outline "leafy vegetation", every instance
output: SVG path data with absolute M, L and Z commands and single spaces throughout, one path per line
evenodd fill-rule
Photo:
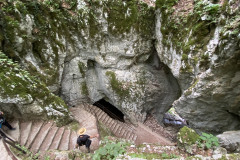
M 129 143 L 122 141 L 114 141 L 108 140 L 108 137 L 106 137 L 103 142 L 101 147 L 97 150 L 95 152 L 93 156 L 93 160 L 114 160 L 120 155 L 126 152 L 126 148 L 129 144 Z
M 35 153 L 31 152 L 28 148 L 19 144 L 17 144 L 17 147 L 21 149 L 21 150 L 25 152 L 26 153 L 24 153 L 20 151 L 15 148 L 11 147 L 11 150 L 18 156 L 25 160 L 37 160 L 39 158 L 40 154 L 40 152 Z
M 219 142 L 217 137 L 211 134 L 205 133 L 203 132 L 201 136 L 199 138 L 198 142 L 198 146 L 204 149 L 209 149 L 215 147 L 213 146 L 217 147 L 219 146 Z

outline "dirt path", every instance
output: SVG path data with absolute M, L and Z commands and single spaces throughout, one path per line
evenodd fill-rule
M 169 140 L 162 136 L 157 134 L 157 133 L 151 131 L 151 129 L 143 124 L 139 123 L 137 128 L 136 131 L 137 136 L 138 136 L 135 142 L 137 145 L 145 143 L 150 143 L 162 145 L 166 145 L 171 146 L 175 145 L 175 143 L 173 143 Z

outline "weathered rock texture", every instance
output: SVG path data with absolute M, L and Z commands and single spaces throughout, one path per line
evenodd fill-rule
M 177 82 L 168 70 L 168 67 L 161 64 L 154 48 L 154 8 L 146 5 L 137 1 L 106 0 L 102 1 L 95 0 L 87 2 L 82 0 L 73 2 L 63 1 L 52 1 L 51 3 L 34 1 L 29 3 L 18 1 L 12 3 L 2 2 L 3 6 L 14 10 L 6 10 L 2 13 L 4 17 L 1 36 L 2 46 L 3 52 L 13 59 L 17 60 L 33 74 L 38 76 L 49 88 L 53 92 L 61 96 L 70 107 L 83 101 L 93 103 L 103 98 L 119 108 L 131 122 L 144 121 L 146 114 L 152 109 L 161 120 L 163 114 L 169 109 L 173 101 L 179 97 L 180 91 Z
M 19 65 L 15 63 L 0 51 L 0 89 L 0 108 L 6 115 L 10 115 L 15 118 L 21 118 L 26 120 L 29 119 L 53 119 L 57 121 L 59 126 L 60 125 L 66 124 L 71 121 L 71 117 L 68 113 L 68 110 L 64 102 L 58 97 L 51 93 L 47 87 L 41 82 L 34 77 L 29 74 L 26 70 L 21 69 Z
M 157 0 L 156 25 L 156 49 L 161 61 L 167 65 L 177 80 L 183 93 L 180 98 L 173 103 L 179 114 L 189 121 L 190 126 L 209 132 L 215 133 L 227 130 L 240 129 L 240 124 L 239 118 L 240 114 L 239 106 L 240 102 L 239 94 L 240 96 L 240 55 L 239 10 L 239 1 L 185 1 L 181 0 L 176 3 L 172 1 L 164 0 Z
M 240 150 L 240 131 L 229 131 L 225 132 L 217 136 L 219 140 L 221 146 L 227 149 L 227 151 L 232 152 L 238 152 L 239 154 Z

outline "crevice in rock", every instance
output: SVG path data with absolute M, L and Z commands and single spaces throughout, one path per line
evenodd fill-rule
M 112 118 L 118 120 L 122 122 L 126 122 L 124 120 L 124 114 L 118 109 L 110 103 L 103 99 L 102 99 L 98 101 L 93 104 L 94 105 L 98 107 L 105 112 Z

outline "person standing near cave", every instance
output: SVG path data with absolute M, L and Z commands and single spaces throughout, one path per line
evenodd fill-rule
M 86 128 L 80 128 L 78 132 L 79 136 L 77 139 L 77 144 L 76 142 L 75 148 L 77 148 L 81 146 L 85 145 L 88 151 L 89 154 L 90 152 L 90 146 L 92 141 L 89 139 L 93 138 L 98 137 L 98 134 L 97 134 L 93 136 L 91 136 L 84 134 L 86 132 Z
M 4 125 L 11 130 L 15 130 L 16 129 L 12 127 L 7 121 L 3 115 L 4 114 L 1 110 L 0 113 L 0 127 L 1 129 L 3 124 Z

